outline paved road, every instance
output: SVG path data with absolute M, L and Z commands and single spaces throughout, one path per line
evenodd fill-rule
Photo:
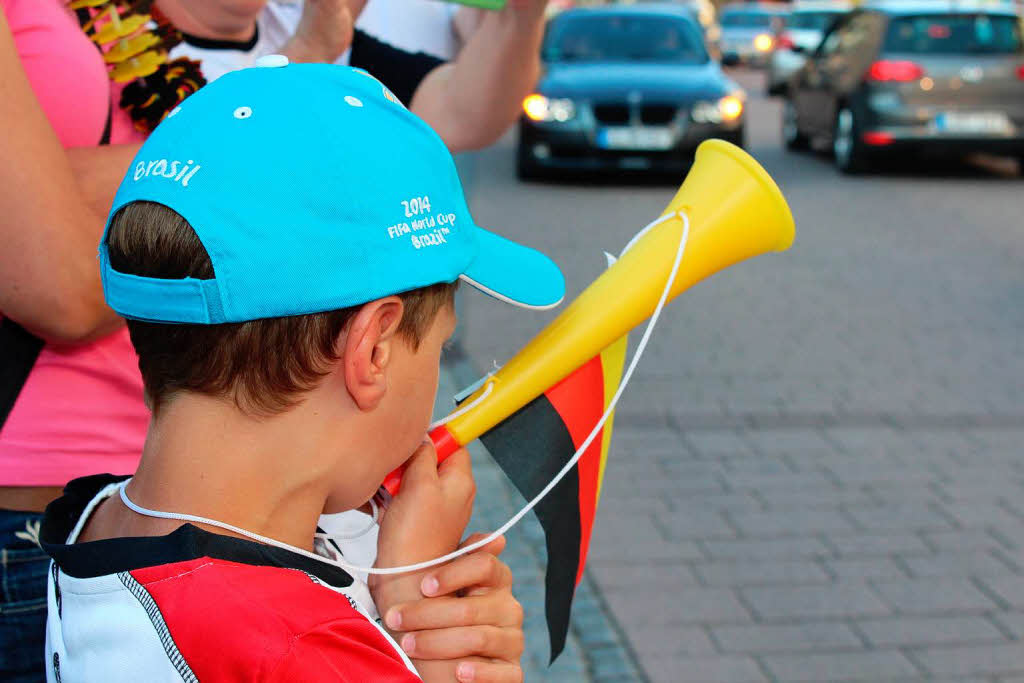
M 916 681 L 1024 681 L 1024 182 L 1011 163 L 921 165 L 869 178 L 840 178 L 825 157 L 786 154 L 777 135 L 779 106 L 757 96 L 756 78 L 740 75 L 752 93 L 749 147 L 777 180 L 792 204 L 798 237 L 790 253 L 762 257 L 718 275 L 680 298 L 668 309 L 620 409 L 589 569 L 652 681 L 837 681 L 849 679 Z M 513 177 L 512 140 L 473 158 L 473 212 L 479 223 L 543 248 L 563 266 L 573 295 L 603 269 L 602 250 L 616 251 L 666 204 L 674 188 L 664 185 L 518 184 Z M 515 352 L 551 315 L 510 310 L 471 292 L 464 299 L 462 343 L 480 369 Z

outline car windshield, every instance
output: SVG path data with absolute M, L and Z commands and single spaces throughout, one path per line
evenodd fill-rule
M 632 16 L 612 15 L 574 17 L 560 22 L 549 35 L 544 50 L 547 59 L 551 61 L 594 61 L 665 62 L 697 64 L 707 62 L 707 56 L 699 36 L 699 30 L 691 27 L 686 21 L 662 16 Z
M 1018 19 L 1009 15 L 966 14 L 962 15 L 926 15 L 893 17 L 890 22 L 884 50 L 893 53 L 934 54 L 1013 54 L 1022 52 L 1021 28 Z
M 791 15 L 787 22 L 787 28 L 801 30 L 813 30 L 824 32 L 837 17 L 841 16 L 842 12 L 798 12 Z
M 763 12 L 743 11 L 722 12 L 720 23 L 722 27 L 753 28 L 770 28 L 772 25 L 772 21 L 777 15 Z

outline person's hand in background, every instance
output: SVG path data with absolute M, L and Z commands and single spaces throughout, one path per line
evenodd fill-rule
M 522 101 L 533 90 L 540 72 L 540 50 L 547 0 L 510 0 L 505 8 L 498 11 L 484 11 L 474 16 L 480 19 L 475 28 L 456 25 L 461 39 L 467 41 L 455 60 L 431 71 L 416 90 L 409 108 L 433 127 L 453 153 L 483 147 L 493 143 L 512 125 L 520 114 Z
M 347 0 L 305 0 L 301 20 L 292 37 L 280 51 L 293 62 L 334 63 L 351 45 L 355 20 L 366 0 L 357 0 L 351 3 Z

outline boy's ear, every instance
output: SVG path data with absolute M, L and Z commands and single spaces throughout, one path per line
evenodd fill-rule
M 364 304 L 349 323 L 348 332 L 343 341 L 343 370 L 346 387 L 353 400 L 361 411 L 373 410 L 385 396 L 388 384 L 387 376 L 394 346 L 398 342 L 397 333 L 404 311 L 403 301 L 398 296 L 390 296 Z

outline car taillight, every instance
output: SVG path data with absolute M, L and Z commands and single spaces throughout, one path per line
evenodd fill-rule
M 869 69 L 867 76 L 868 80 L 884 82 L 907 82 L 917 80 L 924 76 L 925 70 L 918 64 L 911 61 L 879 60 L 873 63 Z
M 1016 72 L 1016 73 L 1018 80 L 1024 80 L 1024 65 L 1022 65 L 1017 67 Z
M 778 48 L 787 49 L 792 49 L 795 45 L 791 37 L 787 34 L 783 34 L 777 38 L 776 44 Z
M 880 132 L 866 132 L 862 135 L 862 139 L 866 144 L 876 146 L 882 146 L 891 144 L 894 140 L 891 134 Z

